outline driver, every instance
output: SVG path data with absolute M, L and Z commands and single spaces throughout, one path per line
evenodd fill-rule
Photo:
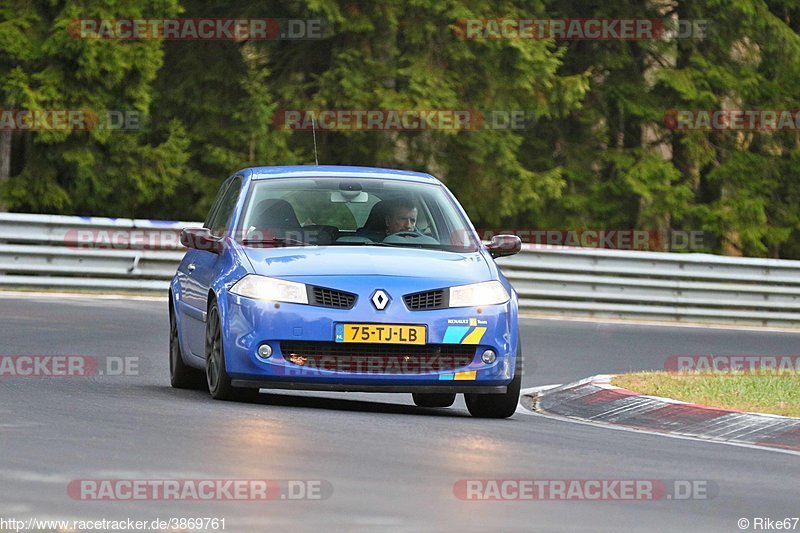
M 386 232 L 387 236 L 396 233 L 406 231 L 416 232 L 417 209 L 409 199 L 398 199 L 393 201 L 389 207 L 385 218 Z

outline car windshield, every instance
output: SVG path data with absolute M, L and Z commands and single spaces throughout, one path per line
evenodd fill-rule
M 475 252 L 479 245 L 468 223 L 450 196 L 441 185 L 407 181 L 341 177 L 271 179 L 254 181 L 249 193 L 237 232 L 239 240 L 249 246 L 304 246 L 309 245 L 400 246 L 436 249 L 458 252 Z

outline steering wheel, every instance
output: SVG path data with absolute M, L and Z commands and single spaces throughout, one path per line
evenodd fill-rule
M 404 230 L 388 235 L 381 241 L 388 244 L 405 245 L 438 245 L 439 241 L 429 236 L 423 234 L 417 230 Z
M 417 230 L 403 230 L 398 232 L 390 234 L 390 236 L 395 236 L 409 238 L 413 237 L 413 239 L 424 235 Z

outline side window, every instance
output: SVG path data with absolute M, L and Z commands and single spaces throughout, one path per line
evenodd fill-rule
M 219 200 L 218 206 L 211 216 L 207 226 L 215 236 L 220 236 L 224 234 L 232 218 L 241 189 L 242 182 L 242 178 L 238 176 L 234 178 Z
M 203 225 L 204 228 L 211 228 L 211 221 L 219 207 L 220 204 L 231 182 L 226 180 L 221 186 L 214 200 L 206 218 Z

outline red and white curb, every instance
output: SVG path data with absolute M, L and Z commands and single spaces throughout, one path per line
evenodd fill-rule
M 570 384 L 539 387 L 522 391 L 522 403 L 538 414 L 567 420 L 680 437 L 769 449 L 800 455 L 800 418 L 726 410 L 659 397 L 643 395 L 609 384 L 614 375 L 598 375 Z

